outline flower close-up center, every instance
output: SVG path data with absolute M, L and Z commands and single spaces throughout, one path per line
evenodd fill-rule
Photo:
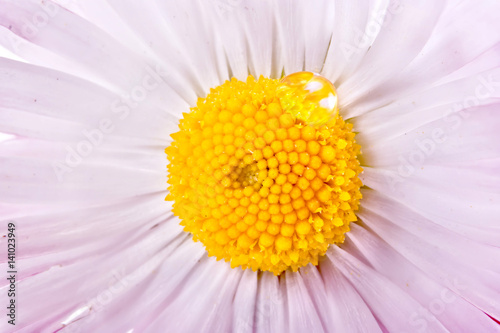
M 290 268 L 294 271 L 310 263 L 317 265 L 319 257 L 325 254 L 329 245 L 343 242 L 350 223 L 357 220 L 356 214 L 361 196 L 359 175 L 362 169 L 357 158 L 361 147 L 355 142 L 351 124 L 345 122 L 338 113 L 337 95 L 332 84 L 321 76 L 308 72 L 298 72 L 278 80 L 261 77 L 257 80 L 250 75 L 245 82 L 234 79 L 212 89 L 206 98 L 200 98 L 190 113 L 184 113 L 177 132 L 171 135 L 173 141 L 166 151 L 169 162 L 169 193 L 166 199 L 174 201 L 173 211 L 180 219 L 185 231 L 191 233 L 195 241 L 201 241 L 210 255 L 230 262 L 232 266 L 272 272 L 277 275 Z
M 417 333 L 500 332 L 500 0 L 434 0 L 189 1 L 0 0 L 0 239 L 2 280 L 0 306 L 4 307 L 0 333 L 28 332 L 229 333 Z

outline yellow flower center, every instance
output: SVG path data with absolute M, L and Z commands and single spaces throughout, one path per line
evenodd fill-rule
M 210 91 L 207 97 L 199 99 L 196 106 L 180 120 L 179 131 L 171 135 L 173 142 L 165 149 L 169 162 L 169 193 L 166 200 L 174 200 L 173 213 L 180 218 L 185 231 L 192 233 L 194 241 L 202 241 L 209 255 L 231 262 L 231 266 L 272 272 L 277 275 L 289 268 L 294 271 L 310 263 L 317 264 L 319 256 L 324 255 L 330 244 L 343 242 L 350 222 L 357 220 L 355 213 L 361 198 L 359 174 L 362 170 L 357 159 L 360 148 L 355 142 L 351 124 L 345 123 L 337 111 L 337 95 L 332 84 L 320 76 L 305 71 L 285 77 L 281 81 L 261 77 L 257 81 L 251 76 L 244 82 L 233 79 Z

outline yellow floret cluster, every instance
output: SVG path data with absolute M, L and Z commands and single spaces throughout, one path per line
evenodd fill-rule
M 280 94 L 280 81 L 261 77 L 256 81 L 251 75 L 246 82 L 233 79 L 210 91 L 206 98 L 199 99 L 196 106 L 180 120 L 179 131 L 171 135 L 173 142 L 165 149 L 168 159 L 169 183 L 167 200 L 174 200 L 173 211 L 180 219 L 185 231 L 191 233 L 195 241 L 201 241 L 210 255 L 230 262 L 232 266 L 272 272 L 277 275 L 290 268 L 294 271 L 310 263 L 317 265 L 319 256 L 324 255 L 330 244 L 342 243 L 351 222 L 357 220 L 355 213 L 361 198 L 360 188 L 362 184 L 358 176 L 362 170 L 357 158 L 361 148 L 355 142 L 351 124 L 345 123 L 339 115 L 320 127 L 308 125 L 281 107 L 290 104 L 290 94 Z

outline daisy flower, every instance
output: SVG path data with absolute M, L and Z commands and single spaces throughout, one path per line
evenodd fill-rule
M 498 1 L 365 0 L 269 1 L 225 0 L 193 1 L 0 0 L 0 43 L 6 51 L 0 59 L 0 131 L 5 135 L 0 144 L 1 290 L 1 332 L 500 332 L 500 192 L 500 115 L 500 26 Z

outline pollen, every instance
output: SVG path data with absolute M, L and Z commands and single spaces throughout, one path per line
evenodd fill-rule
M 320 257 L 325 254 L 330 245 L 343 243 L 350 223 L 357 221 L 356 214 L 361 196 L 359 175 L 362 171 L 358 159 L 360 152 L 351 124 L 344 121 L 338 111 L 336 94 L 333 85 L 327 80 L 313 73 L 300 72 L 278 80 L 261 77 L 257 80 L 250 75 L 244 83 L 234 78 L 215 88 L 204 98 L 198 99 L 196 106 L 180 120 L 179 131 L 171 135 L 172 143 L 165 150 L 168 160 L 168 193 L 166 200 L 173 201 L 173 213 L 180 218 L 180 223 L 193 239 L 202 243 L 210 256 L 230 262 L 231 267 L 274 272 L 276 276 L 288 269 L 295 271 L 310 263 L 317 265 Z

